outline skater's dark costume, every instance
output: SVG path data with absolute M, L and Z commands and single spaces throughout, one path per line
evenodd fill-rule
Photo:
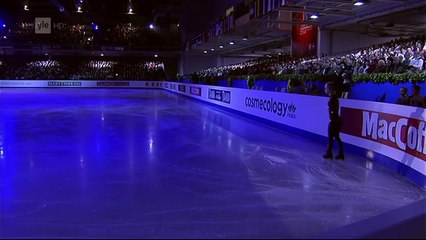
M 344 159 L 343 144 L 340 138 L 340 133 L 342 124 L 342 120 L 339 114 L 339 101 L 334 84 L 327 83 L 326 87 L 326 91 L 330 97 L 328 104 L 329 117 L 330 119 L 328 127 L 328 143 L 326 153 L 323 157 L 328 159 L 332 159 L 333 157 L 332 149 L 333 145 L 333 139 L 337 139 L 336 140 L 338 144 L 339 152 L 335 159 Z

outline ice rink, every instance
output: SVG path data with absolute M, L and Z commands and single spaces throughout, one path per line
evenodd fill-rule
M 382 166 L 370 163 L 360 156 L 347 151 L 344 161 L 322 159 L 327 142 L 310 139 L 195 100 L 162 90 L 122 89 L 4 89 L 0 90 L 0 238 L 314 238 L 322 233 L 396 209 L 426 198 L 426 192 L 402 176 Z

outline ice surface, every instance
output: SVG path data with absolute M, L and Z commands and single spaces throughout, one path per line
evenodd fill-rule
M 194 100 L 161 90 L 93 89 L 58 89 L 0 89 L 0 237 L 5 238 L 201 238 L 303 238 L 315 236 L 323 232 L 365 219 L 425 198 L 425 192 L 398 174 L 378 165 L 366 169 L 367 160 L 348 152 L 344 161 L 321 159 L 327 142 L 318 142 L 274 128 Z

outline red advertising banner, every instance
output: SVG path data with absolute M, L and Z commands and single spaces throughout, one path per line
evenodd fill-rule
M 369 140 L 374 141 L 405 152 L 422 160 L 426 161 L 426 122 L 407 116 L 402 116 L 365 110 L 342 107 L 341 112 L 343 120 L 342 133 Z
M 292 28 L 292 57 L 309 57 L 317 55 L 317 45 L 318 29 L 316 26 L 305 24 L 294 24 Z M 293 18 L 295 21 L 302 22 L 304 21 L 304 17 L 303 13 L 293 13 Z

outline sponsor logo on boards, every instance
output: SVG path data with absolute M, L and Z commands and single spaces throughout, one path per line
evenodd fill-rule
M 208 98 L 214 100 L 219 101 L 230 104 L 231 98 L 231 92 L 229 91 L 214 89 L 209 89 Z
M 178 85 L 178 91 L 182 92 L 186 92 L 186 86 L 184 85 Z
M 80 86 L 82 85 L 81 82 L 75 81 L 48 81 L 47 84 L 49 87 L 62 86 Z
M 295 119 L 296 117 L 296 112 L 297 108 L 295 104 L 293 103 L 288 103 L 273 99 L 273 98 L 268 99 L 253 97 L 246 97 L 245 100 L 245 106 L 250 108 L 257 109 L 277 114 L 278 116 L 291 118 Z
M 195 86 L 191 86 L 190 89 L 190 94 L 198 96 L 201 96 L 202 88 L 200 87 Z
M 421 120 L 404 116 L 357 109 L 343 107 L 341 110 L 343 120 L 342 132 L 351 135 L 383 144 L 396 149 L 401 150 L 416 157 L 426 161 L 426 122 Z
M 128 82 L 115 82 L 101 81 L 103 82 L 98 82 L 97 81 L 96 86 L 106 86 L 110 87 L 109 86 L 113 87 L 126 86 L 130 86 L 130 83 Z

